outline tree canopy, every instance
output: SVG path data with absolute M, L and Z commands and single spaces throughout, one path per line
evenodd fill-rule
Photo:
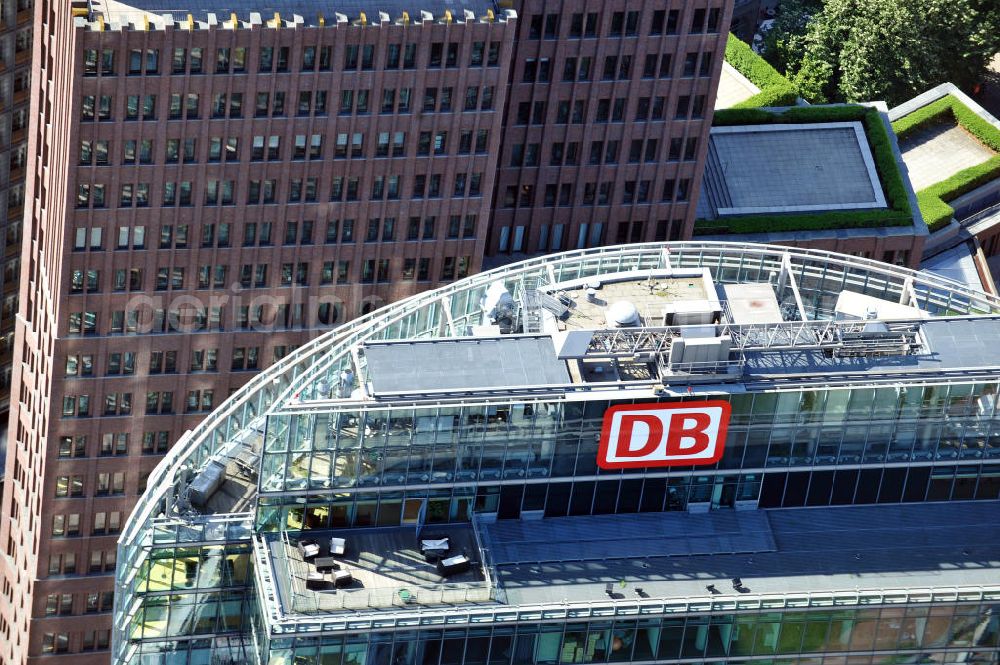
M 939 83 L 950 81 L 960 86 L 968 86 L 981 79 L 991 57 L 1000 50 L 1000 3 L 996 0 L 783 0 L 780 15 L 764 40 L 764 56 L 798 86 L 805 99 L 816 102 L 885 100 L 891 107 Z

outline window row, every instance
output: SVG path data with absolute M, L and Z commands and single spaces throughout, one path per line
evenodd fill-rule
M 175 374 L 179 372 L 178 354 L 176 350 L 164 351 L 150 351 L 148 358 L 147 371 L 143 372 L 139 365 L 137 352 L 110 352 L 105 355 L 105 376 L 127 376 L 139 374 L 157 375 L 166 374 Z M 231 353 L 229 371 L 250 371 L 260 369 L 260 347 L 234 347 Z M 65 377 L 91 377 L 96 375 L 94 354 L 71 354 L 65 360 Z M 218 349 L 193 349 L 190 354 L 189 373 L 219 371 Z M 126 454 L 128 447 L 128 433 L 120 433 L 117 439 L 110 434 L 102 441 L 100 452 L 101 456 Z M 161 450 L 150 437 L 150 448 L 147 452 L 145 438 L 143 444 L 143 452 L 155 453 Z M 67 443 L 67 452 L 72 453 L 75 449 Z M 60 447 L 60 456 L 73 456 L 63 455 Z M 290 271 L 291 264 L 286 264 Z
M 638 61 L 634 55 L 604 55 L 599 77 L 601 81 L 630 80 L 634 75 L 634 64 Z M 574 56 L 563 59 L 561 82 L 590 81 L 597 75 L 593 56 Z M 651 53 L 643 55 L 641 77 L 645 79 L 660 78 L 671 78 L 675 75 L 672 54 Z M 553 65 L 551 58 L 537 58 L 531 57 L 525 59 L 522 68 L 521 81 L 525 83 L 548 83 L 552 81 Z M 711 76 L 713 52 L 707 51 L 702 53 L 690 52 L 686 53 L 680 75 L 686 78 Z
M 264 332 L 276 330 L 300 330 L 331 325 L 344 318 L 344 301 L 332 295 L 328 298 L 317 298 L 318 303 L 286 302 L 273 303 L 274 298 L 267 298 L 268 304 L 242 305 L 229 312 L 224 307 L 156 309 L 150 311 L 116 310 L 110 312 L 110 322 L 105 330 L 98 328 L 99 313 L 95 311 L 71 312 L 66 317 L 70 336 L 86 336 L 100 334 L 121 335 L 187 333 L 204 331 L 241 330 Z M 392 276 L 389 260 L 380 260 L 378 264 L 373 259 L 364 261 L 360 277 L 363 283 L 388 282 Z M 70 401 L 65 403 L 67 417 L 74 415 L 92 416 L 89 396 L 83 405 Z M 132 409 L 130 395 L 116 401 L 116 414 L 109 412 L 104 415 L 124 415 Z M 422 259 L 428 270 L 416 279 L 432 280 L 434 276 L 429 273 L 431 259 Z M 468 267 L 463 271 L 442 268 L 442 280 L 450 273 L 468 275 Z M 405 277 L 407 267 L 417 259 L 405 259 L 403 263 L 404 270 L 399 274 Z M 455 265 L 455 257 L 443 257 L 442 264 Z M 462 257 L 461 266 L 471 265 L 469 257 Z M 368 313 L 363 302 L 359 310 L 361 314 Z
M 49 576 L 64 575 L 77 575 L 96 574 L 115 571 L 117 549 L 113 547 L 108 550 L 91 550 L 89 557 L 89 566 L 86 560 L 79 561 L 76 552 L 64 552 L 50 555 L 49 560 L 48 572 Z
M 87 630 L 73 635 L 78 635 L 78 640 L 75 651 L 86 652 L 97 650 L 107 650 L 110 646 L 110 629 L 99 629 L 97 630 Z M 44 654 L 70 653 L 70 639 L 71 633 L 65 632 L 45 632 L 43 636 L 41 647 Z
M 101 436 L 97 450 L 88 450 L 88 435 L 60 436 L 58 442 L 58 458 L 81 458 L 98 455 L 103 457 L 129 455 L 130 432 L 108 432 Z M 170 431 L 148 431 L 143 433 L 141 441 L 141 454 L 164 454 L 168 449 L 171 442 Z M 119 353 L 108 356 L 118 355 L 119 359 L 125 354 Z M 113 361 L 109 358 L 109 369 Z M 78 355 L 77 364 L 81 363 Z M 165 352 L 153 352 L 160 353 L 162 357 Z
M 445 239 L 467 239 L 476 237 L 478 223 L 476 214 L 449 215 L 440 225 L 437 216 L 409 216 L 405 236 L 406 241 Z M 330 244 L 354 242 L 361 239 L 361 234 L 355 234 L 355 219 L 329 219 L 321 237 L 316 238 L 317 225 L 313 220 L 289 221 L 284 224 L 283 244 L 307 246 L 319 242 Z M 200 226 L 200 243 L 190 236 L 190 225 L 160 225 L 157 245 L 158 249 L 184 249 L 198 245 L 203 248 L 215 247 L 224 248 L 231 246 L 231 223 L 205 223 Z M 242 247 L 266 247 L 272 245 L 272 232 L 275 225 L 270 222 L 248 222 L 243 224 Z M 74 232 L 74 250 L 103 250 L 103 227 L 79 227 Z M 145 226 L 118 227 L 116 250 L 147 248 Z M 101 289 L 99 270 L 72 270 L 70 291 L 76 293 Z M 131 269 L 115 269 L 113 282 L 115 290 L 135 290 L 133 279 L 141 283 L 141 277 L 133 277 Z M 404 237 L 395 233 L 395 218 L 387 218 L 394 220 L 383 225 L 382 233 L 374 236 L 387 240 L 400 240 Z M 372 230 L 380 225 L 376 219 L 369 222 L 368 230 L 364 237 L 366 242 L 374 242 Z
M 567 249 L 567 224 L 541 224 L 533 247 L 530 251 L 545 252 Z M 523 225 L 499 227 L 497 251 L 505 253 L 518 253 L 529 251 L 527 227 Z M 599 246 L 605 243 L 606 225 L 602 222 L 589 223 L 585 222 L 578 226 L 576 236 L 573 240 L 572 248 L 579 249 Z M 641 221 L 617 223 L 615 240 L 619 245 L 628 242 L 640 242 L 646 239 L 645 222 Z M 656 222 L 654 241 L 680 240 L 683 233 L 684 219 L 667 220 L 662 218 Z
M 198 150 L 198 138 L 166 138 L 162 164 L 194 164 L 204 157 L 210 163 L 240 161 L 240 142 L 238 137 L 210 137 L 205 154 Z M 250 161 L 318 160 L 324 157 L 325 134 L 297 134 L 292 137 L 290 154 L 282 149 L 282 135 L 256 135 L 251 138 Z M 119 163 L 123 165 L 145 165 L 159 163 L 156 157 L 156 144 L 154 139 L 130 139 L 122 142 L 122 154 Z M 110 142 L 106 140 L 80 140 L 77 164 L 84 166 L 108 166 L 113 164 L 110 154 Z M 376 132 L 374 157 L 405 157 L 408 153 L 406 132 Z M 448 131 L 422 131 L 417 134 L 415 149 L 418 156 L 442 155 L 449 153 Z M 364 133 L 336 133 L 333 158 L 365 157 Z M 489 129 L 459 131 L 458 154 L 486 154 L 489 143 Z
M 106 329 L 100 326 L 98 311 L 88 310 L 67 313 L 66 320 L 68 335 L 76 337 L 103 334 L 154 334 L 208 330 L 225 330 L 229 325 L 238 330 L 300 329 L 334 323 L 342 317 L 343 301 L 332 295 L 315 305 L 298 302 L 273 304 L 274 298 L 267 298 L 269 304 L 241 305 L 228 314 L 225 307 L 136 310 L 115 310 L 110 312 L 110 321 Z M 428 281 L 432 280 L 449 281 L 470 275 L 472 261 L 470 256 L 443 256 L 439 260 L 440 273 L 431 274 L 432 258 L 368 259 L 360 261 L 360 272 L 353 277 L 361 283 L 385 283 L 394 279 Z M 287 286 L 308 285 L 310 264 L 300 262 L 281 264 L 281 279 Z M 351 264 L 348 260 L 322 263 L 321 279 L 349 283 L 351 275 Z M 186 272 L 183 268 L 161 269 L 158 275 L 167 286 L 164 290 L 181 289 Z M 122 395 L 105 404 L 105 415 L 124 415 L 132 411 L 131 395 Z M 80 404 L 67 400 L 64 415 L 91 415 L 89 398 L 80 414 Z M 240 277 L 249 274 L 253 280 L 260 273 L 246 270 Z M 84 360 L 76 357 L 76 372 Z
M 401 175 L 373 175 L 367 198 L 374 201 L 409 199 L 483 197 L 483 173 L 457 173 L 449 184 L 443 174 L 414 174 L 410 189 L 405 189 Z M 320 201 L 320 187 L 318 177 L 289 178 L 284 198 L 280 195 L 278 179 L 252 179 L 248 181 L 244 202 L 249 205 L 260 204 L 315 202 Z M 203 195 L 201 206 L 224 206 L 237 205 L 237 180 L 206 179 L 202 184 Z M 120 183 L 116 208 L 144 208 L 155 204 L 151 199 L 151 184 L 141 183 Z M 161 207 L 195 206 L 192 181 L 162 182 Z M 357 201 L 363 198 L 359 176 L 334 176 L 331 181 L 329 201 Z M 77 186 L 76 208 L 108 208 L 107 186 L 101 183 L 84 183 Z
M 679 35 L 680 17 L 680 10 L 676 9 L 667 10 L 657 9 L 644 18 L 641 11 L 614 11 L 606 22 L 605 29 L 601 32 L 602 16 L 599 12 L 571 13 L 566 34 L 562 35 L 561 24 L 562 17 L 558 13 L 532 14 L 528 17 L 528 39 L 557 39 L 563 36 L 570 38 L 595 38 L 599 36 L 614 37 L 648 35 Z M 697 8 L 691 13 L 688 34 L 716 33 L 719 31 L 722 17 L 722 8 Z
M 98 473 L 95 478 L 94 487 L 94 496 L 105 496 L 125 493 L 125 471 L 116 471 L 112 473 Z M 56 476 L 56 498 L 77 497 L 84 496 L 84 477 L 80 475 L 72 475 L 70 476 Z M 116 530 L 120 525 L 121 514 L 114 522 Z
M 305 45 L 293 51 L 289 46 L 262 46 L 256 52 L 256 61 L 251 61 L 247 47 L 188 48 L 178 47 L 165 51 L 171 59 L 168 71 L 175 75 L 206 74 L 242 74 L 250 70 L 262 73 L 270 73 L 332 71 L 334 62 L 334 47 L 329 45 Z M 462 44 L 436 42 L 418 49 L 418 43 L 390 43 L 381 51 L 373 44 L 348 44 L 343 48 L 342 71 L 383 69 L 387 70 L 414 69 L 418 67 L 459 67 Z M 160 49 L 131 49 L 120 55 L 114 48 L 83 49 L 83 76 L 115 76 L 118 72 L 116 68 L 118 57 L 125 57 L 125 73 L 129 75 L 155 75 L 161 73 Z M 464 60 L 470 67 L 499 66 L 500 41 L 475 41 L 470 44 Z
M 770 665 L 889 665 L 907 657 L 899 654 L 912 653 L 928 662 L 992 662 L 1000 633 L 992 605 L 935 603 L 894 607 L 849 606 L 791 611 L 704 612 L 664 617 L 602 617 L 587 621 L 528 621 L 507 625 L 404 631 L 388 634 L 353 634 L 346 636 L 300 637 L 270 646 L 271 661 L 311 664 L 482 665 L 554 665 L 562 663 L 766 663 Z M 637 597 L 642 577 L 615 590 L 614 597 Z
M 654 181 L 649 179 L 624 181 L 620 190 L 621 196 L 616 198 L 616 183 L 612 181 L 584 183 L 579 201 L 574 197 L 572 184 L 546 184 L 543 191 L 543 196 L 539 202 L 536 196 L 537 187 L 533 184 L 511 185 L 506 187 L 501 204 L 503 208 L 531 207 L 540 206 L 544 207 L 581 205 L 590 206 L 649 204 L 660 202 L 687 202 L 690 196 L 690 178 L 677 179 L 671 178 L 663 181 L 662 187 L 654 187 Z
M 103 409 L 100 413 L 93 413 L 91 396 L 87 394 L 67 395 L 63 396 L 62 418 L 73 417 L 82 418 L 98 415 L 108 417 L 132 414 L 132 393 L 110 393 L 105 395 Z M 215 391 L 210 389 L 188 391 L 185 403 L 184 413 L 210 412 L 214 407 L 215 399 Z M 152 391 L 146 393 L 145 414 L 174 414 L 173 391 Z M 111 474 L 113 485 L 104 486 L 99 482 L 95 495 L 124 494 L 124 472 Z M 120 474 L 122 484 L 117 484 L 117 478 Z M 99 478 L 110 474 L 98 474 Z
M 78 594 L 67 593 L 47 594 L 45 608 L 45 616 L 64 615 L 74 615 L 74 604 L 77 605 L 76 614 L 86 614 L 112 611 L 114 594 L 112 591 L 100 592 L 95 591 Z M 116 516 L 119 524 L 122 514 L 116 511 L 110 514 Z M 107 513 L 97 513 L 97 515 L 103 515 L 107 518 Z M 95 524 L 97 519 L 95 514 Z
M 555 118 L 549 118 L 549 104 L 543 100 L 519 102 L 516 110 L 515 125 L 543 125 L 550 121 L 556 124 L 575 124 L 619 122 L 625 122 L 628 103 L 628 97 L 598 98 L 593 116 L 588 115 L 588 100 L 560 100 L 555 105 Z M 640 97 L 636 100 L 633 119 L 637 121 L 660 121 L 666 118 L 666 96 Z M 699 119 L 705 116 L 706 95 L 679 95 L 672 116 L 676 120 Z
M 374 97 L 369 89 L 346 89 L 341 91 L 337 111 L 341 115 L 363 115 L 375 112 L 382 114 L 408 114 L 414 110 L 414 93 L 412 88 L 383 88 L 379 97 Z M 462 97 L 457 98 L 454 88 L 450 87 L 429 87 L 424 89 L 419 110 L 426 113 L 489 111 L 494 109 L 495 86 L 467 86 Z M 203 96 L 210 101 L 207 118 L 245 118 L 245 106 L 250 100 L 241 92 L 221 92 Z M 254 106 L 252 118 L 283 117 L 292 111 L 285 101 L 291 94 L 282 91 L 256 93 L 253 97 Z M 171 93 L 168 100 L 167 118 L 172 120 L 181 119 L 198 119 L 202 112 L 202 95 L 198 93 Z M 158 116 L 158 96 L 154 94 L 126 95 L 124 110 L 124 120 L 156 120 Z M 114 95 L 83 95 L 81 103 L 81 121 L 109 121 L 114 119 Z M 294 113 L 298 116 L 325 116 L 328 112 L 328 93 L 324 90 L 298 92 Z
M 656 138 L 644 139 L 633 139 L 628 143 L 627 163 L 657 162 L 665 156 L 667 161 L 692 161 L 696 159 L 698 148 L 698 137 L 680 138 L 671 138 L 665 155 L 661 156 L 660 139 Z M 586 162 L 591 165 L 616 164 L 622 156 L 622 140 L 601 140 L 589 142 L 589 156 Z M 519 144 L 511 145 L 509 166 L 514 167 L 535 167 L 541 165 L 541 143 Z M 550 145 L 550 152 L 548 162 L 549 166 L 575 165 L 579 163 L 580 142 L 557 142 Z

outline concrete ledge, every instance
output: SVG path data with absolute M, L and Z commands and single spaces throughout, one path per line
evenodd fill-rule
M 949 95 L 956 97 L 960 102 L 981 118 L 1000 129 L 1000 121 L 952 83 L 945 82 L 895 107 L 888 112 L 889 120 L 893 122 Z

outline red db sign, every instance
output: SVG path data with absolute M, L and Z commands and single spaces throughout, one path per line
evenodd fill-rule
M 730 404 L 722 401 L 628 405 L 613 406 L 605 412 L 597 462 L 601 468 L 608 469 L 701 465 L 717 463 L 722 457 L 730 412 Z

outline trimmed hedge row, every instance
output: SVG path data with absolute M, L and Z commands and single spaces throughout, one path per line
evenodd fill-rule
M 868 109 L 864 119 L 865 129 L 875 164 L 888 204 L 892 209 L 906 214 L 912 225 L 912 210 L 909 202 L 908 191 L 906 186 L 892 147 L 892 142 L 880 113 L 875 109 Z
M 911 225 L 913 220 L 906 187 L 892 148 L 892 142 L 878 109 L 857 105 L 791 107 L 779 113 L 759 109 L 729 109 L 717 111 L 712 125 L 720 126 L 754 124 L 804 124 L 826 122 L 862 121 L 881 183 L 890 209 L 821 212 L 817 213 L 751 215 L 730 217 L 714 220 L 697 220 L 695 230 L 696 235 L 727 233 L 748 233 L 878 227 Z
M 760 89 L 759 93 L 737 104 L 733 107 L 738 109 L 785 106 L 794 105 L 799 95 L 796 87 L 756 53 L 744 42 L 730 33 L 727 41 L 724 59 L 733 67 Z
M 987 161 L 963 170 L 942 181 L 920 191 L 917 196 L 922 214 L 931 231 L 937 230 L 948 224 L 954 215 L 954 209 L 946 202 L 954 199 L 980 186 L 1000 177 L 1000 156 L 996 156 Z
M 996 156 L 985 162 L 963 170 L 916 193 L 922 215 L 930 230 L 935 231 L 947 225 L 954 215 L 954 210 L 947 202 L 999 177 L 1000 173 L 1000 156 Z M 953 121 L 975 136 L 981 143 L 1000 153 L 1000 130 L 982 118 L 966 106 L 954 95 L 950 94 L 895 121 L 892 125 L 898 137 L 904 138 L 935 123 Z
M 779 111 L 771 111 L 760 108 L 747 109 L 737 108 L 717 110 L 714 115 L 713 126 L 722 126 L 752 124 L 785 124 L 858 121 L 864 119 L 871 113 L 877 114 L 877 110 L 858 105 L 828 105 L 824 106 L 814 106 L 792 107 Z
M 840 211 L 816 213 L 757 215 L 735 216 L 710 221 L 697 220 L 693 235 L 735 234 L 844 229 L 849 228 L 867 228 L 912 225 L 912 217 L 897 211 L 880 209 L 876 210 Z
M 950 94 L 905 116 L 892 123 L 893 129 L 898 137 L 902 139 L 934 122 L 952 120 L 968 131 L 984 144 L 1000 153 L 1000 130 L 985 120 L 962 103 L 956 96 Z
M 917 197 L 918 205 L 925 223 L 927 224 L 929 231 L 933 232 L 947 225 L 951 220 L 954 213 L 954 209 L 935 194 L 929 194 L 922 191 L 917 193 Z

